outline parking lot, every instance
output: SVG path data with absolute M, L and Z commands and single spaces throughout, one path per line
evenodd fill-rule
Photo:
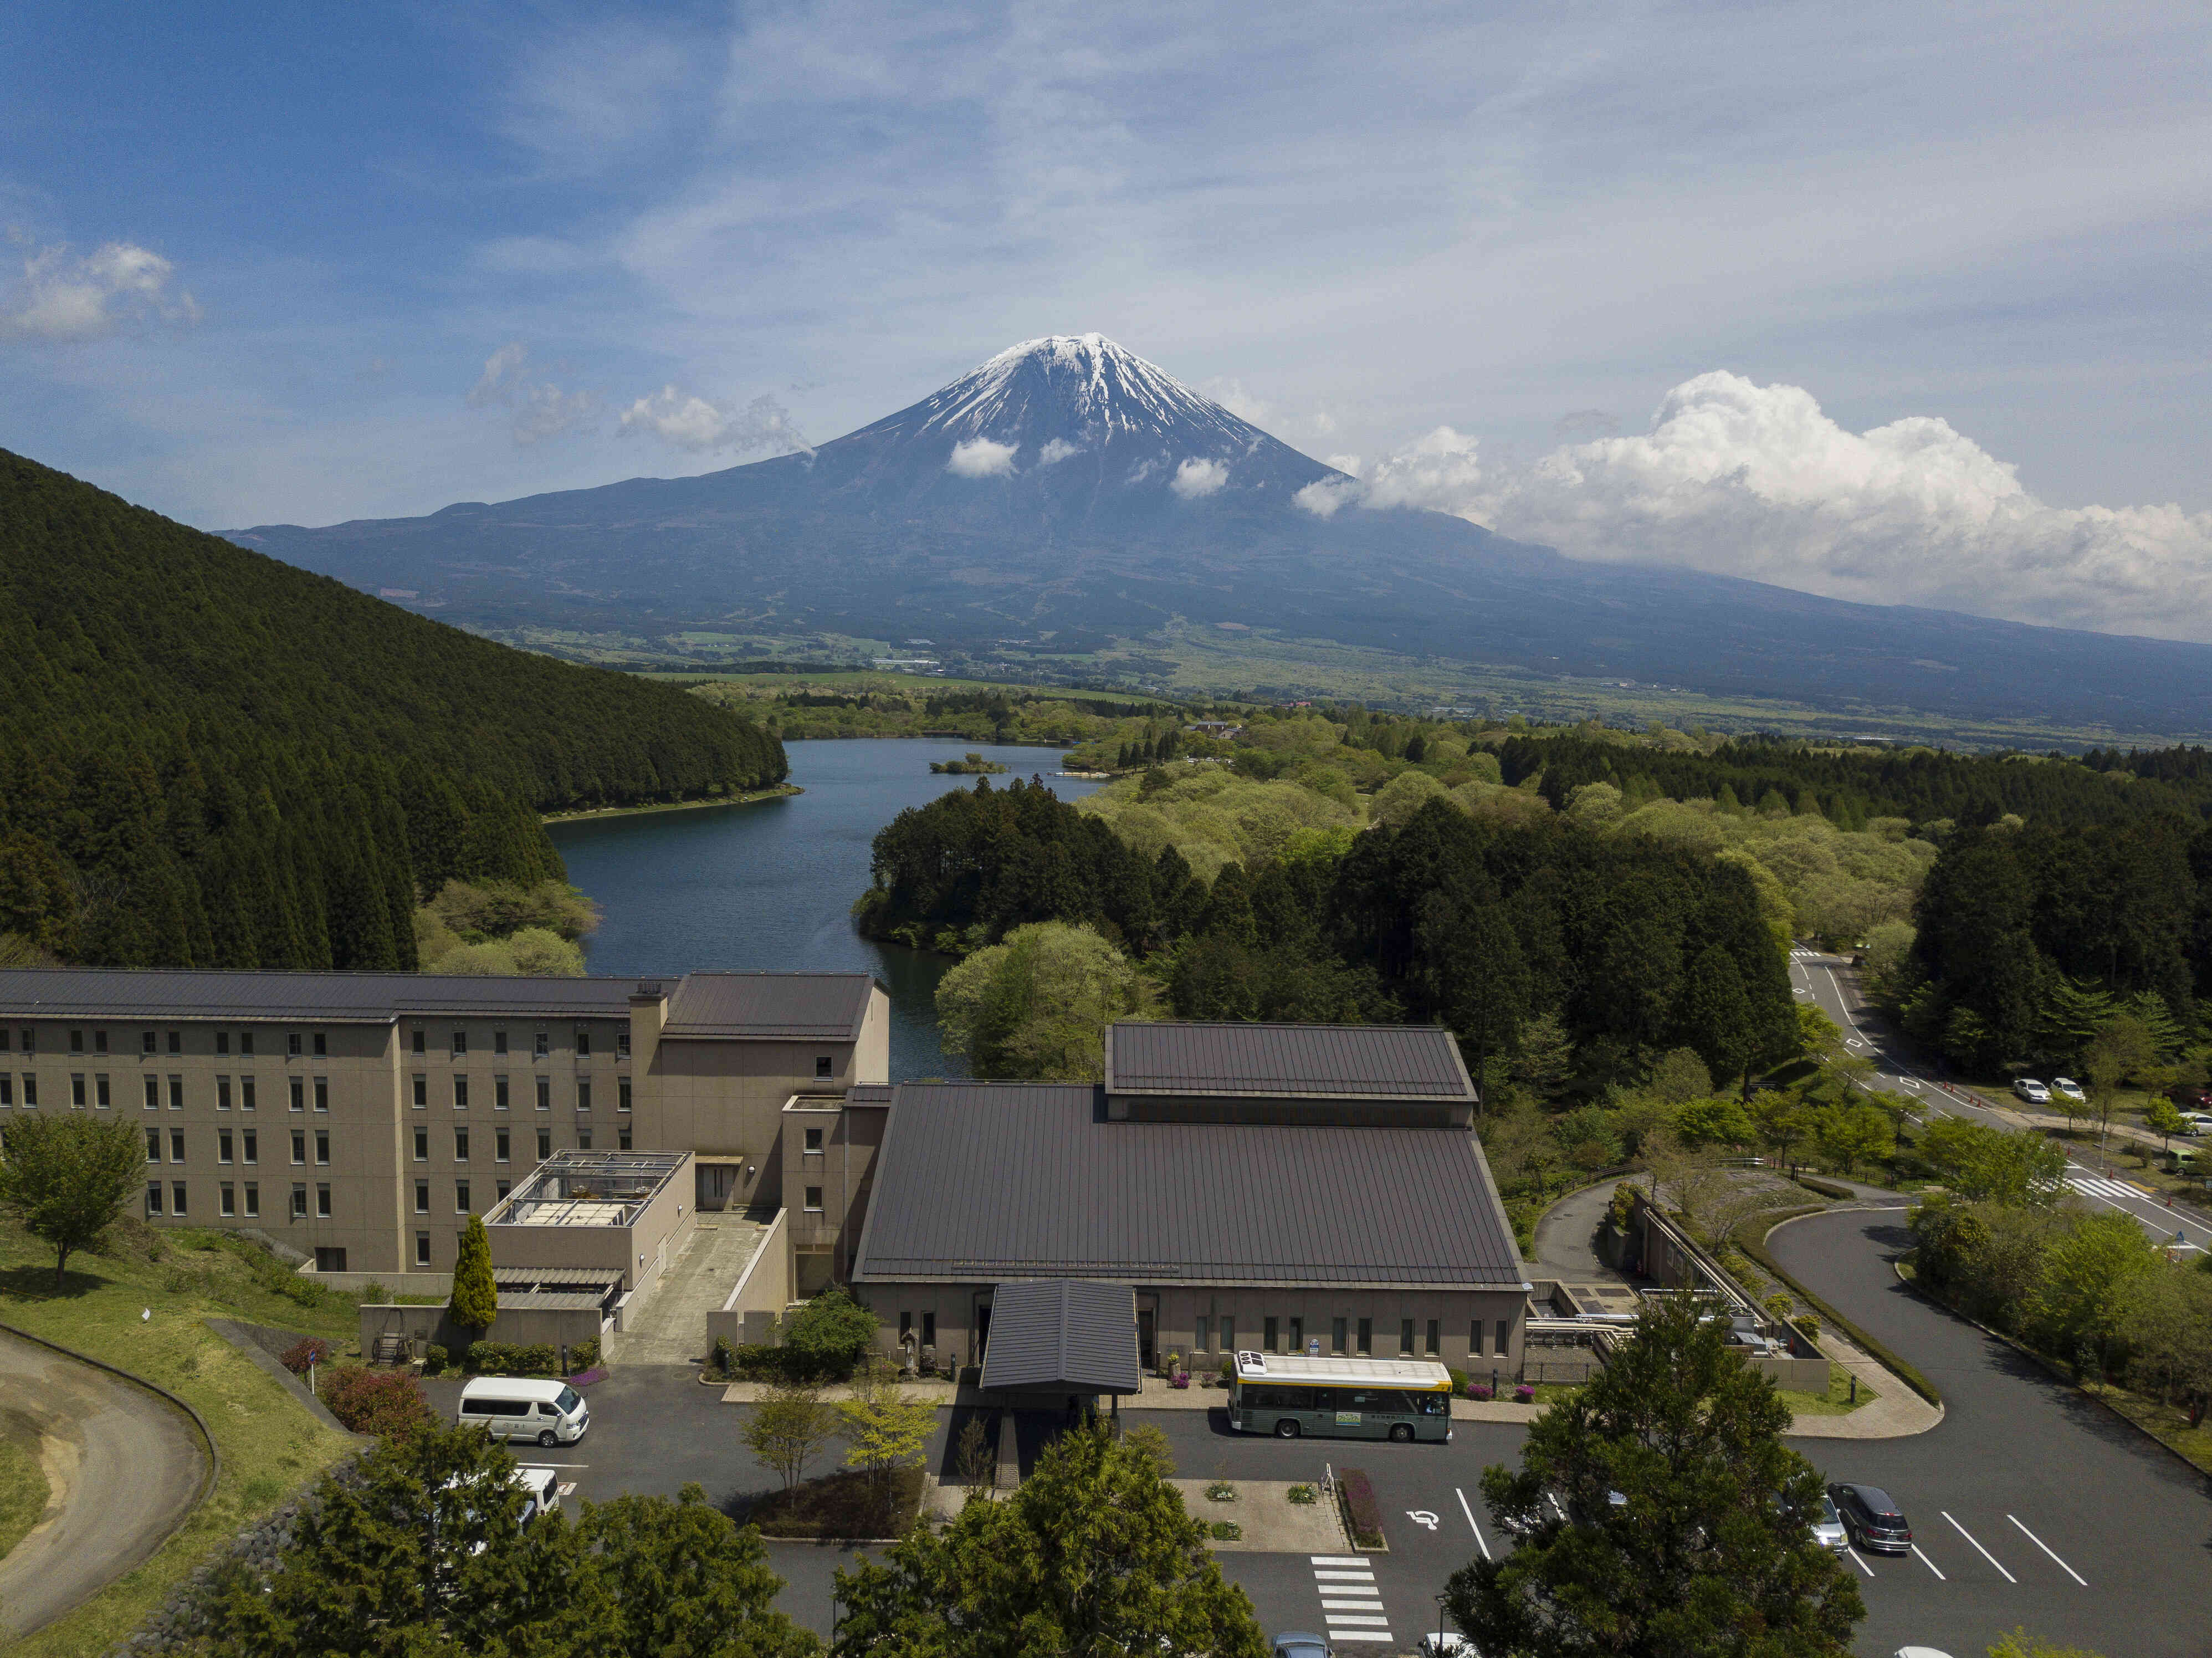
M 1910 1643 L 1976 1658 L 1995 1636 L 2018 1625 L 2118 1658 L 2203 1658 L 2212 1640 L 2212 1491 L 2204 1477 L 2008 1348 L 1905 1290 L 1887 1265 L 1904 1243 L 1902 1212 L 1840 1212 L 1794 1224 L 1774 1234 L 1774 1248 L 1790 1271 L 1920 1366 L 1946 1396 L 1947 1418 L 1929 1432 L 1899 1440 L 1798 1442 L 1827 1479 L 1880 1485 L 1898 1499 L 1914 1527 L 1915 1551 L 1902 1557 L 1847 1556 L 1869 1607 L 1856 1650 L 1883 1656 Z M 1506 1546 L 1479 1495 L 1483 1467 L 1516 1461 L 1524 1430 L 1516 1425 L 1461 1422 L 1449 1445 L 1247 1438 L 1228 1433 L 1218 1410 L 1128 1412 L 1124 1422 L 1160 1428 L 1183 1475 L 1204 1479 L 1316 1479 L 1328 1465 L 1365 1469 L 1384 1505 L 1389 1552 L 1365 1558 L 1223 1553 L 1222 1569 L 1249 1593 L 1265 1627 L 1329 1630 L 1344 1653 L 1403 1651 L 1437 1624 L 1436 1595 L 1452 1570 L 1481 1552 Z M 562 1465 L 583 1498 L 631 1491 L 671 1494 L 696 1479 L 724 1507 L 771 1483 L 737 1438 L 743 1407 L 726 1406 L 690 1371 L 629 1369 L 592 1388 L 593 1429 L 580 1444 L 529 1459 Z M 839 1546 L 773 1543 L 773 1564 L 788 1582 L 781 1603 L 794 1618 L 826 1634 L 831 1624 L 831 1573 L 856 1552 Z M 932 1457 L 941 1467 L 952 1412 L 945 1412 Z M 448 1411 L 457 1384 L 430 1384 Z

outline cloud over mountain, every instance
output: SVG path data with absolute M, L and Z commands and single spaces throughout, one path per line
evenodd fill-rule
M 0 337 L 12 336 L 58 342 L 89 340 L 108 335 L 131 323 L 156 320 L 188 325 L 199 320 L 201 309 L 189 291 L 168 292 L 174 268 L 169 260 L 142 246 L 125 242 L 108 242 L 87 255 L 76 257 L 65 244 L 32 248 L 22 258 L 21 280 L 0 299 Z
M 623 434 L 649 433 L 683 452 L 702 453 L 725 449 L 743 452 L 804 451 L 808 446 L 787 410 L 771 395 L 758 396 L 743 409 L 720 404 L 670 384 L 652 395 L 636 399 L 619 417 Z
M 1301 491 L 1299 504 L 1325 518 L 1354 499 L 1367 507 L 1414 507 L 1453 513 L 1519 539 L 1550 544 L 1574 558 L 1680 566 L 1864 602 L 1929 605 L 2031 623 L 2191 640 L 2212 640 L 2212 516 L 2173 506 L 2055 507 L 2027 492 L 2013 469 L 1940 418 L 1914 416 L 1856 434 L 1828 417 L 1808 391 L 1717 370 L 1682 383 L 1665 397 L 1645 433 L 1562 445 L 1528 466 L 1485 466 L 1475 441 L 1445 427 L 1373 465 L 1340 458 L 1357 484 Z

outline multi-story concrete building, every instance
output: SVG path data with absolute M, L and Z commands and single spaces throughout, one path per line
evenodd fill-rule
M 698 1151 L 697 1207 L 781 1204 L 784 1107 L 795 1096 L 837 1095 L 854 1084 L 888 1079 L 888 998 L 866 975 L 695 974 L 669 983 L 619 979 L 523 979 L 379 974 L 18 969 L 0 971 L 0 1124 L 23 1110 L 81 1109 L 136 1121 L 147 1139 L 145 1215 L 155 1223 L 262 1230 L 312 1256 L 321 1271 L 395 1274 L 449 1272 L 470 1214 L 488 1212 L 526 1174 L 561 1151 Z

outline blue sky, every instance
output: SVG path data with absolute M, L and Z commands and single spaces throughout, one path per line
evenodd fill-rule
M 1355 463 L 1375 496 L 1468 512 L 1586 556 L 1696 562 L 1814 588 L 2157 632 L 2155 595 L 2212 562 L 2211 61 L 2202 6 L 1158 5 L 133 6 L 15 0 L 0 30 L 0 443 L 205 527 L 392 514 L 634 476 L 704 471 L 865 424 L 1025 336 L 1097 329 L 1315 454 Z

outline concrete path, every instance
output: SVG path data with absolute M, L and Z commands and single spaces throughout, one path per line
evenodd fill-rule
M 153 1394 L 33 1343 L 0 1332 L 0 1412 L 15 1435 L 34 1441 L 52 1495 L 42 1521 L 0 1563 L 0 1633 L 20 1637 L 48 1624 L 149 1557 L 195 1508 L 208 1473 L 204 1445 L 188 1418 Z
M 681 1252 L 665 1268 L 642 1303 L 625 1315 L 626 1329 L 606 1338 L 603 1349 L 609 1363 L 635 1365 L 703 1363 L 708 1351 L 707 1314 L 721 1309 L 768 1229 L 736 1213 L 726 1212 L 696 1223 Z

